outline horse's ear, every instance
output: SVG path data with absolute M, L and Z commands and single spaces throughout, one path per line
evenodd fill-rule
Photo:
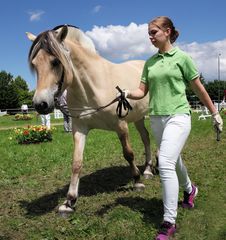
M 68 31 L 68 27 L 69 26 L 65 25 L 59 30 L 61 31 L 57 32 L 57 38 L 59 42 L 60 42 L 64 41 L 67 35 Z
M 29 40 L 34 41 L 36 38 L 37 37 L 33 34 L 29 32 L 26 32 L 26 34 Z

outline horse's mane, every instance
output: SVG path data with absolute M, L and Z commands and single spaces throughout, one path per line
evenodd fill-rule
M 67 25 L 68 27 L 68 31 L 66 39 L 71 40 L 69 41 L 77 42 L 85 48 L 90 50 L 91 51 L 96 53 L 95 45 L 94 44 L 92 40 L 82 31 L 77 27 L 72 25 Z M 60 30 L 64 25 L 59 25 L 52 29 L 56 32 Z
M 33 66 L 32 61 L 35 57 L 40 49 L 42 49 L 51 55 L 55 57 L 60 60 L 62 64 L 66 67 L 70 61 L 67 57 L 67 54 L 64 54 L 66 51 L 65 47 L 57 41 L 56 37 L 56 33 L 59 32 L 63 25 L 61 25 L 54 28 L 54 29 L 43 32 L 37 36 L 35 40 L 34 40 L 29 52 L 29 61 L 31 70 L 33 70 Z M 95 47 L 91 39 L 83 32 L 76 27 L 71 25 L 68 25 L 68 32 L 66 38 L 68 40 L 79 43 L 81 46 L 91 51 L 96 53 Z

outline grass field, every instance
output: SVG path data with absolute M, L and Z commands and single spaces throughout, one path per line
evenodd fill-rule
M 161 196 L 161 189 L 159 176 L 155 176 L 150 180 L 144 180 L 146 187 L 143 192 L 133 192 L 130 171 L 121 153 L 121 147 L 115 133 L 96 130 L 90 132 L 85 150 L 85 156 L 80 186 L 80 197 L 76 208 L 76 212 L 67 218 L 60 217 L 57 212 L 57 208 L 65 199 L 70 179 L 71 163 L 73 144 L 71 135 L 63 132 L 63 125 L 56 127 L 52 142 L 29 145 L 20 145 L 9 139 L 13 135 L 13 130 L 0 130 L 0 240 L 70 240 L 74 239 L 89 240 L 144 240 L 153 239 L 161 222 L 163 212 Z M 226 137 L 225 130 L 221 135 L 221 142 L 216 142 L 216 135 L 212 129 L 210 119 L 203 121 L 198 121 L 198 116 L 194 114 L 192 122 L 193 128 L 183 152 L 183 157 L 192 180 L 199 188 L 199 194 L 196 201 L 195 209 L 191 210 L 178 209 L 178 232 L 174 239 L 193 240 L 221 240 L 226 239 L 226 213 L 225 206 L 226 192 L 225 185 Z M 144 160 L 144 150 L 140 139 L 134 127 L 130 125 L 130 137 L 138 166 L 142 171 Z M 5 117 L 0 117 L 0 127 L 23 126 L 24 122 L 9 124 L 11 118 Z M 155 144 L 151 135 L 153 154 L 154 156 Z M 36 124 L 36 120 L 32 120 L 31 124 Z M 179 197 L 182 198 L 182 190 Z
M 32 117 L 32 119 L 30 120 L 22 120 L 16 121 L 14 115 L 8 115 L 0 116 L 0 130 L 9 129 L 7 128 L 21 127 L 29 125 L 36 125 L 41 124 L 41 120 L 39 116 L 38 117 L 36 112 L 32 112 L 31 114 L 29 113 Z M 58 124 L 63 123 L 63 120 L 61 119 L 54 119 L 54 115 L 52 113 L 51 115 L 51 123 L 54 124 Z

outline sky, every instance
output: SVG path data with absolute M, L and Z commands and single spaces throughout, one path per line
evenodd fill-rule
M 226 80 L 226 0 L 191 0 L 187 1 L 177 0 L 163 0 L 159 1 L 145 0 L 66 0 L 62 1 L 52 0 L 1 0 L 1 8 L 0 21 L 1 25 L 0 46 L 0 71 L 5 71 L 11 74 L 15 77 L 20 76 L 27 82 L 30 90 L 36 89 L 36 76 L 31 73 L 28 64 L 28 55 L 31 43 L 27 38 L 25 32 L 31 32 L 36 35 L 42 32 L 63 24 L 69 24 L 77 26 L 89 36 L 93 41 L 99 54 L 103 57 L 113 62 L 117 63 L 133 59 L 141 59 L 146 60 L 158 50 L 151 45 L 147 32 L 147 23 L 151 20 L 158 16 L 167 16 L 171 18 L 180 35 L 176 42 L 176 46 L 178 46 L 185 51 L 194 59 L 199 71 L 204 77 L 206 81 L 217 79 Z

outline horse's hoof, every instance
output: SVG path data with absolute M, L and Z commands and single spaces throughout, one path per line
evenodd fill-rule
M 143 173 L 144 179 L 150 179 L 154 176 L 152 172 L 148 171 L 146 171 Z
M 60 206 L 58 210 L 59 215 L 63 217 L 66 217 L 74 212 L 74 209 L 70 207 L 65 204 L 64 204 Z
M 134 189 L 137 191 L 143 191 L 145 189 L 145 185 L 142 183 L 135 183 L 134 185 Z

